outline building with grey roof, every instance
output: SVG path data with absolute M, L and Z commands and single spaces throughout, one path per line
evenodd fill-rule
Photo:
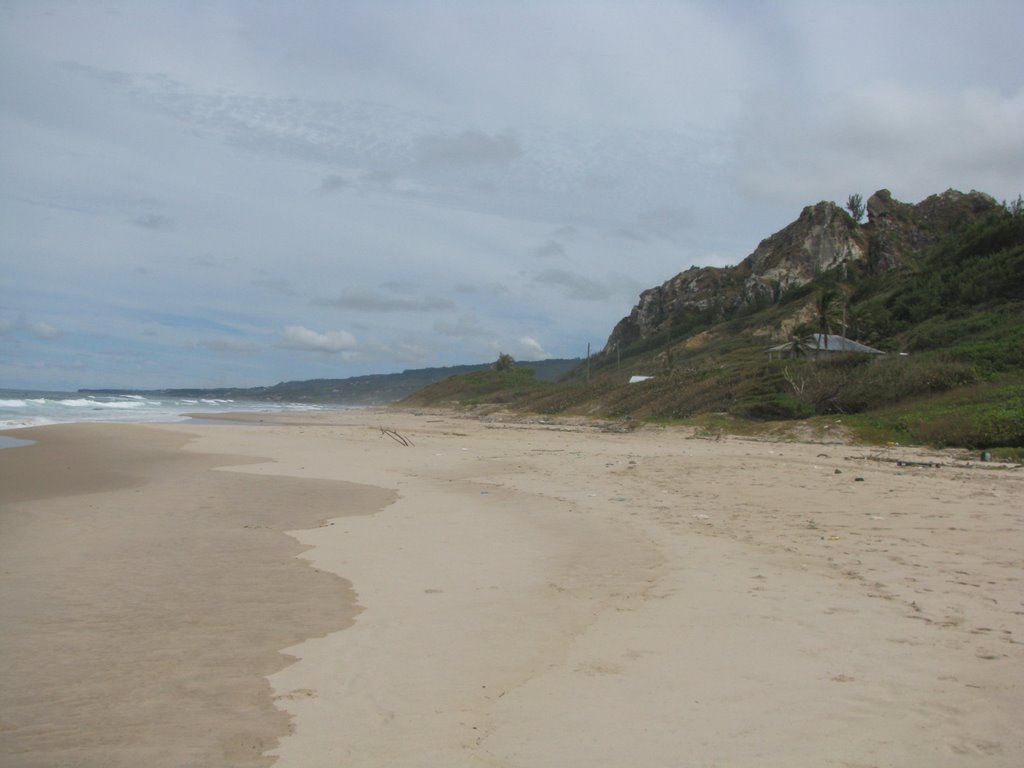
M 799 341 L 792 341 L 770 348 L 768 352 L 770 359 L 799 357 L 816 358 L 823 355 L 838 353 L 853 353 L 879 355 L 885 354 L 885 352 L 835 334 L 828 334 L 814 333 Z

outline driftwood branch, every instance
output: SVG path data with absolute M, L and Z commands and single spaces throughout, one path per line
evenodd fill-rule
M 414 445 L 410 439 L 393 430 L 381 427 L 381 436 L 387 436 L 404 446 L 409 447 Z
M 803 376 L 796 376 L 790 372 L 789 368 L 787 365 L 783 370 L 783 377 L 791 386 L 795 394 L 799 397 L 803 395 L 807 382 Z
M 869 460 L 878 462 L 891 463 L 903 467 L 911 467 L 940 468 L 947 465 L 943 463 L 935 461 L 914 461 L 889 457 L 878 454 L 873 454 L 868 456 L 852 457 L 850 458 Z

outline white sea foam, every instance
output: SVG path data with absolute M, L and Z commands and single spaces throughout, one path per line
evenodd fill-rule
M 88 421 L 149 423 L 187 421 L 185 413 L 208 414 L 245 411 L 256 412 L 311 411 L 346 407 L 304 403 L 273 403 L 235 400 L 230 398 L 152 398 L 136 394 L 89 394 L 70 392 L 34 392 L 15 390 L 0 390 L 0 429 L 10 429 L 59 423 Z
M 91 408 L 100 409 L 104 408 L 119 409 L 132 409 L 145 407 L 160 406 L 160 401 L 136 400 L 104 400 L 92 398 L 78 398 L 76 399 L 67 399 L 57 400 L 56 404 L 62 406 L 76 408 Z
M 0 430 L 8 430 L 25 428 L 39 426 L 45 426 L 51 424 L 60 423 L 56 420 L 47 418 L 40 416 L 17 418 L 0 418 Z

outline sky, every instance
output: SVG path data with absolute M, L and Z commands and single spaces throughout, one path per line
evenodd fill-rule
M 249 386 L 490 361 L 503 351 L 520 360 L 581 356 L 601 346 L 641 293 L 690 267 L 735 265 L 812 203 L 887 189 L 907 203 L 951 188 L 1015 200 L 1024 185 L 1024 1 L 684 1 L 338 0 L 334 2 L 197 0 L 131 2 L 0 0 L 0 387 L 43 389 Z

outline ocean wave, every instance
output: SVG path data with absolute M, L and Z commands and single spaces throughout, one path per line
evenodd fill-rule
M 147 403 L 135 400 L 129 401 L 101 401 L 88 398 L 70 399 L 56 401 L 59 405 L 76 408 L 81 407 L 101 408 L 124 409 L 131 409 L 143 407 Z
M 187 421 L 186 413 L 218 413 L 226 411 L 277 412 L 329 410 L 340 406 L 311 403 L 291 403 L 239 400 L 223 397 L 199 397 L 181 398 L 165 396 L 159 399 L 133 394 L 93 393 L 66 391 L 56 392 L 0 389 L 0 428 L 10 429 L 51 424 L 84 422 L 153 423 L 169 423 Z

